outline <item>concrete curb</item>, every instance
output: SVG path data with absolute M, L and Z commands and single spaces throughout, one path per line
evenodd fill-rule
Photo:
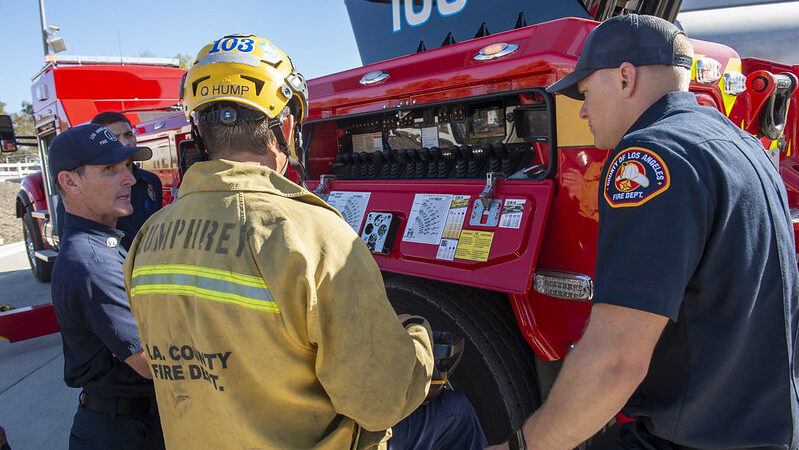
M 0 258 L 19 251 L 24 251 L 25 247 L 24 241 L 21 241 L 9 244 L 0 245 Z

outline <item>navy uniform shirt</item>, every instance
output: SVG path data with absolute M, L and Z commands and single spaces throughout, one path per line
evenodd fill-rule
M 119 244 L 123 232 L 102 224 L 66 213 L 61 247 L 52 272 L 52 298 L 63 341 L 64 362 L 64 380 L 69 387 L 82 387 L 87 393 L 104 397 L 146 397 L 154 395 L 152 381 L 142 377 L 123 361 L 142 349 L 136 322 L 130 310 L 125 290 L 122 268 L 127 252 Z
M 134 165 L 132 171 L 136 182 L 131 188 L 131 204 L 133 208 L 133 213 L 129 216 L 119 218 L 117 224 L 116 228 L 123 231 L 125 235 L 122 239 L 122 244 L 125 249 L 129 249 L 132 242 L 141 227 L 150 216 L 161 208 L 162 202 L 162 185 L 158 176 L 148 171 L 141 169 Z
M 792 227 L 783 183 L 759 141 L 736 127 L 715 109 L 699 106 L 691 92 L 671 92 L 652 105 L 629 130 L 605 163 L 599 195 L 600 213 L 595 303 L 607 303 L 654 313 L 670 319 L 654 351 L 648 374 L 622 412 L 641 421 L 652 434 L 683 446 L 703 448 L 797 448 L 797 379 L 794 371 L 799 287 Z

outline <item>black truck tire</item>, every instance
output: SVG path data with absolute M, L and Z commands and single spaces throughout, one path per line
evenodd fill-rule
M 34 253 L 45 248 L 37 222 L 29 210 L 23 215 L 23 233 L 26 250 L 26 252 L 33 275 L 41 282 L 45 283 L 50 281 L 52 269 L 52 263 L 47 262 L 35 257 Z
M 466 346 L 462 359 L 448 380 L 454 390 L 464 393 L 474 407 L 489 443 L 494 444 L 504 442 L 512 430 L 520 427 L 525 419 L 539 406 L 540 402 L 533 351 L 521 335 L 508 298 L 499 293 L 415 278 L 396 276 L 387 279 L 385 283 L 388 297 L 398 314 L 416 314 L 426 318 L 434 330 L 454 332 L 466 337 Z

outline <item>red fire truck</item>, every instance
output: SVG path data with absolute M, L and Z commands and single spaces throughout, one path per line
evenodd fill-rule
M 369 247 L 384 274 L 388 295 L 398 312 L 424 314 L 435 329 L 465 335 L 467 349 L 449 384 L 469 396 L 491 443 L 503 440 L 545 397 L 570 346 L 579 339 L 590 311 L 598 226 L 597 203 L 600 172 L 608 151 L 595 149 L 587 124 L 578 118 L 580 102 L 545 92 L 544 88 L 572 71 L 587 34 L 601 21 L 613 15 L 633 12 L 653 14 L 673 21 L 682 1 L 640 2 L 577 0 L 468 2 L 464 0 L 346 0 L 364 67 L 310 80 L 310 115 L 304 129 L 308 187 L 336 207 Z M 793 214 L 799 217 L 799 99 L 796 89 L 799 67 L 741 57 L 731 48 L 710 42 L 694 41 L 696 57 L 691 88 L 701 104 L 717 108 L 746 130 L 759 137 L 784 178 Z M 140 145 L 150 145 L 157 156 L 145 168 L 159 171 L 166 190 L 176 187 L 172 180 L 199 158 L 182 112 L 142 122 L 136 127 Z M 37 102 L 37 131 L 43 158 L 54 132 L 89 119 L 90 114 L 43 129 L 45 118 Z M 45 180 L 45 195 L 19 202 L 20 218 L 52 204 L 52 186 Z M 152 95 L 152 106 L 169 106 L 177 100 L 177 68 L 168 88 L 165 68 L 162 96 Z M 137 67 L 116 67 L 119 78 Z M 107 109 L 132 109 L 126 100 Z
M 34 277 L 43 282 L 49 281 L 59 242 L 57 216 L 54 212 L 60 199 L 56 192 L 54 182 L 47 168 L 48 146 L 55 136 L 69 127 L 88 122 L 97 114 L 104 111 L 126 111 L 126 115 L 133 124 L 161 115 L 178 103 L 178 82 L 185 71 L 178 68 L 178 60 L 159 58 L 121 58 L 83 57 L 48 55 L 44 68 L 35 75 L 31 89 L 33 100 L 35 135 L 33 140 L 38 148 L 42 170 L 27 176 L 22 180 L 16 200 L 15 214 L 21 220 L 27 255 Z M 58 328 L 51 304 L 0 312 L 0 339 L 5 338 L 13 342 L 56 332 Z M 27 145 L 30 139 L 16 139 L 8 116 L 0 116 L 0 148 L 3 152 L 16 151 L 16 145 Z M 169 187 L 175 183 L 174 169 L 156 170 L 166 189 L 164 196 L 165 201 L 171 200 Z M 161 152 L 154 155 L 149 167 L 172 167 L 171 155 Z
M 41 281 L 49 281 L 52 265 L 57 253 L 58 243 L 56 215 L 51 213 L 60 199 L 55 190 L 54 178 L 42 174 L 47 173 L 47 146 L 57 134 L 71 126 L 89 122 L 97 113 L 105 111 L 127 111 L 126 115 L 133 124 L 164 113 L 158 109 L 168 109 L 179 102 L 177 82 L 185 71 L 178 68 L 177 60 L 149 58 L 60 57 L 56 55 L 48 55 L 47 65 L 34 76 L 32 88 L 35 133 L 43 170 L 23 178 L 16 203 L 16 215 L 21 219 L 28 257 L 34 275 Z M 167 174 L 161 174 L 163 185 L 170 186 L 174 180 Z M 163 159 L 170 155 L 155 154 L 157 164 L 169 164 Z

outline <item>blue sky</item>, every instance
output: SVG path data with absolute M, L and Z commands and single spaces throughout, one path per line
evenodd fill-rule
M 235 33 L 252 33 L 268 39 L 288 54 L 303 75 L 312 78 L 362 66 L 343 0 L 230 0 L 224 1 L 194 0 L 145 0 L 122 2 L 115 0 L 45 0 L 47 24 L 62 28 L 56 35 L 65 39 L 68 54 L 94 56 L 139 56 L 143 51 L 161 57 L 171 57 L 179 53 L 194 56 L 202 46 L 226 34 Z M 796 64 L 799 60 L 799 26 L 799 0 L 755 0 L 768 4 L 682 13 L 678 17 L 688 36 L 728 44 L 737 50 L 741 56 L 753 56 Z M 30 80 L 44 65 L 38 0 L 0 0 L 0 98 L 8 112 L 18 112 L 22 101 L 31 99 Z M 686 0 L 684 6 L 698 7 L 707 4 L 731 4 L 747 3 L 754 0 Z
M 137 56 L 146 51 L 158 57 L 171 57 L 179 53 L 190 54 L 193 58 L 202 46 L 228 33 L 252 33 L 269 40 L 289 55 L 301 73 L 308 79 L 360 66 L 361 63 L 343 0 L 260 0 L 208 1 L 141 0 L 133 2 L 121 2 L 113 0 L 45 0 L 46 24 L 60 26 L 57 36 L 64 38 L 68 50 L 63 54 L 99 56 Z M 44 65 L 38 0 L 0 0 L 0 98 L 7 112 L 17 112 L 23 100 L 31 101 L 30 80 Z

